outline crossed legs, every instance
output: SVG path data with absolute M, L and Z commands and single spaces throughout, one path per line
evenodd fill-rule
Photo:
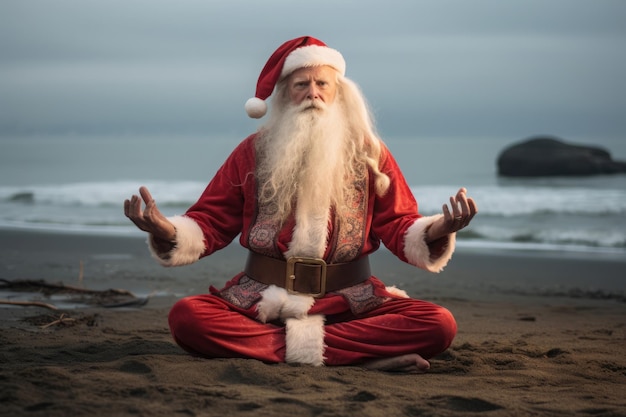
M 456 333 L 456 323 L 451 313 L 443 307 L 424 301 L 412 299 L 399 299 L 389 301 L 362 316 L 336 322 L 330 315 L 324 328 L 325 365 L 361 365 L 369 369 L 405 371 L 423 371 L 429 368 L 428 359 L 442 352 L 449 347 Z M 285 326 L 273 323 L 262 323 L 256 320 L 254 309 L 246 310 L 238 309 L 219 297 L 208 294 L 184 298 L 174 305 L 169 316 L 170 329 L 176 342 L 187 351 L 207 357 L 236 357 L 251 358 L 271 363 L 285 362 Z M 335 297 L 341 303 L 342 297 Z

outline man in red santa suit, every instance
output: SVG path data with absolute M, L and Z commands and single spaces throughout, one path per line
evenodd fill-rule
M 367 256 L 379 248 L 381 242 L 402 261 L 432 272 L 440 272 L 453 255 L 456 232 L 467 226 L 478 210 L 462 187 L 438 215 L 423 217 L 395 160 L 376 133 L 365 101 L 358 87 L 345 76 L 345 62 L 341 54 L 313 37 L 303 37 L 287 41 L 274 52 L 260 74 L 255 97 L 246 102 L 247 115 L 260 119 L 267 111 L 265 100 L 272 95 L 270 119 L 233 151 L 194 205 L 183 216 L 163 217 L 146 187 L 124 203 L 125 215 L 149 235 L 148 243 L 153 256 L 164 266 L 188 265 L 224 247 L 239 235 L 240 244 L 249 250 L 245 268 L 221 289 L 211 288 L 210 293 L 183 298 L 174 305 L 168 318 L 173 339 L 188 352 L 214 358 L 252 358 L 271 363 L 283 362 L 316 365 L 356 365 L 383 370 L 423 371 L 429 368 L 428 359 L 448 349 L 456 333 L 456 323 L 450 312 L 441 306 L 408 297 L 404 291 L 386 285 L 371 273 Z

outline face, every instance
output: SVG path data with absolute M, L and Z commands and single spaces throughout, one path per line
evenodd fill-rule
M 287 81 L 289 96 L 292 104 L 298 105 L 305 100 L 319 100 L 328 105 L 332 104 L 335 98 L 337 88 L 337 84 L 336 80 L 337 74 L 336 70 L 328 66 L 320 66 L 316 67 L 301 68 L 290 74 Z

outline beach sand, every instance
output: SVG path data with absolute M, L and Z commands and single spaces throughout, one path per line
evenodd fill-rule
M 315 367 L 265 363 L 242 359 L 206 359 L 189 356 L 173 343 L 166 324 L 169 307 L 183 295 L 205 292 L 210 284 L 218 286 L 241 269 L 243 252 L 234 245 L 192 266 L 172 269 L 161 268 L 149 256 L 142 237 L 89 236 L 0 230 L 0 279 L 44 280 L 95 289 L 124 288 L 140 296 L 153 294 L 145 306 L 120 308 L 82 306 L 55 311 L 38 307 L 0 306 L 0 416 L 200 416 L 204 415 L 305 416 L 626 416 L 626 303 L 623 296 L 623 275 L 626 259 L 595 255 L 459 250 L 443 273 L 434 276 L 405 265 L 385 251 L 379 251 L 372 261 L 374 272 L 389 285 L 399 285 L 412 296 L 430 300 L 449 308 L 458 320 L 459 332 L 450 350 L 431 360 L 431 370 L 424 374 L 403 374 L 369 371 L 356 367 Z M 74 321 L 44 327 L 62 315 Z M 0 298 L 26 296 L 4 290 Z M 63 300 L 41 299 L 62 305 Z

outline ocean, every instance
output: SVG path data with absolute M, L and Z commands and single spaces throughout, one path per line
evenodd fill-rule
M 122 203 L 144 184 L 150 189 L 162 212 L 167 215 L 180 214 L 195 201 L 222 162 L 243 137 L 184 135 L 87 135 L 0 137 L 0 229 L 29 229 L 91 234 L 139 235 L 138 231 L 123 214 Z M 478 204 L 479 213 L 469 227 L 458 234 L 458 247 L 475 250 L 524 250 L 596 253 L 621 257 L 626 255 L 626 175 L 600 176 L 576 178 L 509 179 L 497 177 L 496 162 L 498 154 L 507 146 L 521 139 L 453 138 L 384 138 L 396 158 L 419 204 L 420 212 L 426 215 L 440 212 L 442 205 L 463 185 Z M 609 150 L 615 159 L 626 160 L 626 141 L 619 139 L 565 140 L 569 142 L 593 144 Z

